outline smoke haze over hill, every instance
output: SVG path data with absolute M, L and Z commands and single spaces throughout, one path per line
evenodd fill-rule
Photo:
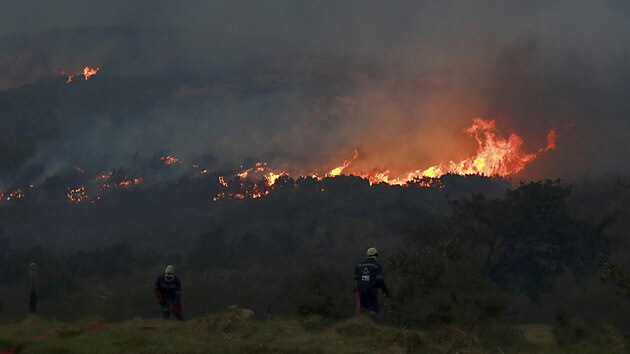
M 387 170 L 404 172 L 474 155 L 477 143 L 462 131 L 477 117 L 495 120 L 504 137 L 513 132 L 524 138 L 524 151 L 534 153 L 546 145 L 546 134 L 554 128 L 559 136 L 556 150 L 539 155 L 516 179 L 567 178 L 583 173 L 628 172 L 630 143 L 627 98 L 630 85 L 627 5 L 612 1 L 587 4 L 532 2 L 428 2 L 396 1 L 386 6 L 376 1 L 320 2 L 316 3 L 282 1 L 271 4 L 225 1 L 175 3 L 163 1 L 67 1 L 57 2 L 28 1 L 2 5 L 0 67 L 3 73 L 0 83 L 6 115 L 21 116 L 35 104 L 58 123 L 48 136 L 36 137 L 35 147 L 11 168 L 1 167 L 5 185 L 35 166 L 46 165 L 44 177 L 58 172 L 58 167 L 101 163 L 103 170 L 134 165 L 133 156 L 149 157 L 159 151 L 173 154 L 189 164 L 208 154 L 217 159 L 213 168 L 234 167 L 246 161 L 266 161 L 280 169 L 328 170 L 360 151 L 353 167 L 359 170 Z M 101 67 L 100 73 L 87 81 L 62 85 L 63 72 L 76 75 L 86 65 Z M 25 118 L 20 124 L 3 123 L 19 137 Z M 53 86 L 41 80 L 60 80 Z

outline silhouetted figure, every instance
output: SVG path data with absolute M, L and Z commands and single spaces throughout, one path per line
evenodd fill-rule
M 367 250 L 367 257 L 355 266 L 354 274 L 354 278 L 357 282 L 356 289 L 358 305 L 357 314 L 360 312 L 365 312 L 371 315 L 375 315 L 379 312 L 378 305 L 378 289 L 381 288 L 386 297 L 389 293 L 384 280 L 384 272 L 377 260 L 378 256 L 378 252 L 376 248 L 372 247 Z
M 34 313 L 37 312 L 37 300 L 38 278 L 38 267 L 36 263 L 30 263 L 28 267 L 27 278 L 27 290 L 29 294 L 29 311 Z
M 164 275 L 159 276 L 155 282 L 154 289 L 156 297 L 162 309 L 164 319 L 169 319 L 172 312 L 178 320 L 183 321 L 183 317 L 181 307 L 181 284 L 180 279 L 176 276 L 172 265 L 168 265 L 165 270 Z

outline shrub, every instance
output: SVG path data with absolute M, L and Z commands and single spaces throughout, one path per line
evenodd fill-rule
M 440 241 L 434 246 L 429 246 L 419 250 L 402 249 L 392 255 L 388 260 L 390 272 L 394 279 L 391 288 L 391 295 L 386 308 L 390 320 L 398 324 L 416 326 L 431 326 L 455 322 L 464 325 L 475 324 L 483 320 L 498 317 L 506 305 L 506 301 L 504 295 L 497 285 L 483 275 L 479 265 L 467 255 L 456 240 Z

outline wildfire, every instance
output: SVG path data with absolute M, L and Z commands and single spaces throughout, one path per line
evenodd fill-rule
M 386 183 L 392 185 L 407 185 L 412 184 L 417 186 L 443 188 L 438 179 L 446 174 L 497 176 L 506 177 L 522 171 L 528 163 L 534 160 L 540 153 L 555 149 L 558 136 L 554 130 L 550 131 L 547 137 L 547 147 L 539 149 L 538 153 L 527 153 L 522 150 L 523 141 L 521 137 L 513 133 L 507 138 L 503 138 L 497 130 L 495 121 L 475 118 L 471 126 L 462 131 L 475 139 L 478 145 L 476 154 L 457 162 L 453 161 L 439 164 L 426 168 L 413 170 L 399 175 L 393 175 L 389 170 L 381 171 L 373 170 L 369 172 L 352 171 L 352 163 L 360 157 L 357 149 L 353 150 L 353 159 L 345 161 L 323 175 L 329 177 L 338 176 L 349 170 L 350 174 L 367 179 L 371 184 Z M 218 181 L 226 188 L 230 188 L 239 192 L 223 192 L 214 197 L 215 201 L 226 197 L 240 198 L 247 197 L 256 198 L 269 194 L 279 177 L 287 174 L 286 171 L 276 172 L 269 168 L 265 162 L 259 162 L 253 167 L 235 174 L 235 179 L 228 184 L 222 176 Z M 261 183 L 243 183 L 243 179 L 250 179 L 257 175 Z M 323 179 L 319 173 L 308 173 L 308 175 L 319 180 Z M 236 181 L 241 184 L 235 186 Z
M 547 148 L 542 148 L 536 153 L 529 154 L 522 151 L 523 139 L 513 133 L 506 139 L 499 134 L 494 120 L 484 120 L 480 118 L 474 118 L 472 126 L 462 131 L 475 138 L 479 148 L 475 155 L 458 162 L 451 161 L 447 163 L 438 164 L 425 169 L 419 169 L 411 171 L 399 177 L 392 177 L 389 171 L 366 173 L 359 172 L 354 174 L 367 179 L 372 183 L 379 183 L 384 182 L 390 184 L 403 185 L 412 180 L 419 180 L 425 177 L 438 178 L 446 174 L 453 174 L 468 175 L 473 174 L 489 176 L 498 176 L 505 177 L 516 174 L 524 169 L 527 164 L 535 159 L 539 153 L 555 148 L 555 142 L 558 136 L 553 129 L 547 136 L 548 144 Z M 355 159 L 357 154 L 355 149 Z
M 112 190 L 115 190 L 119 188 L 125 188 L 142 183 L 145 179 L 141 178 L 134 178 L 130 179 L 124 178 L 121 173 L 115 173 L 110 171 L 110 172 L 103 173 L 93 178 L 89 189 L 91 191 L 96 191 L 96 193 L 88 192 L 88 186 L 84 185 L 76 189 L 68 188 L 68 192 L 66 194 L 70 203 L 82 203 L 88 201 L 95 202 L 93 201 L 101 199 L 102 194 Z
M 112 172 L 108 172 L 96 177 L 95 180 L 96 181 L 103 180 L 107 180 L 111 178 L 113 174 Z
M 164 156 L 166 157 L 161 157 L 161 160 L 165 163 L 163 164 L 169 165 L 176 164 L 174 163 L 179 163 L 179 159 L 172 156 Z
M 229 190 L 217 194 L 213 199 L 215 201 L 229 197 L 239 199 L 243 199 L 247 197 L 252 198 L 259 198 L 267 195 L 273 191 L 278 180 L 283 176 L 288 176 L 286 171 L 277 172 L 267 167 L 267 162 L 258 162 L 251 168 L 235 174 L 234 179 L 227 183 L 224 176 L 217 177 L 220 185 Z
M 438 177 L 446 173 L 465 174 L 476 174 L 490 176 L 500 176 L 504 177 L 518 173 L 525 168 L 526 164 L 537 158 L 537 154 L 527 154 L 522 151 L 523 140 L 517 135 L 513 133 L 506 139 L 502 138 L 497 131 L 494 120 L 488 121 L 476 117 L 472 126 L 463 131 L 476 138 L 479 148 L 476 155 L 459 162 L 451 162 L 444 164 L 433 166 L 423 171 L 420 175 L 430 177 Z
M 15 200 L 23 197 L 24 196 L 23 192 L 21 188 L 19 188 L 8 194 L 3 194 L 0 190 L 0 204 L 4 204 L 11 201 L 11 200 Z
M 95 67 L 97 68 L 92 68 L 87 66 L 83 69 L 83 73 L 85 80 L 87 80 L 92 76 L 96 74 L 100 69 L 101 68 Z
M 88 195 L 86 191 L 86 186 L 82 186 L 76 189 L 72 189 L 68 188 L 67 196 L 70 202 L 75 203 L 79 203 L 84 202 L 90 200 Z
M 143 178 L 137 178 L 135 179 L 121 182 L 117 185 L 125 187 L 132 185 L 141 183 L 143 180 Z
M 99 67 L 92 67 L 86 66 L 83 70 L 82 74 L 84 78 L 84 80 L 88 80 L 91 76 L 95 75 L 100 69 Z M 71 75 L 67 74 L 63 69 L 59 72 L 63 75 L 67 75 L 67 79 L 66 83 L 68 83 L 68 84 L 72 82 L 75 75 Z
M 241 178 L 246 178 L 249 174 L 259 172 L 264 172 L 267 168 L 267 163 L 265 162 L 259 162 L 255 164 L 255 167 L 246 170 L 236 175 Z
M 350 166 L 351 162 L 347 160 L 343 162 L 343 164 L 335 168 L 328 172 L 327 176 L 332 177 L 340 175 L 343 171 L 345 169 Z M 357 158 L 358 156 L 358 150 L 354 148 L 353 153 L 353 160 Z
M 372 169 L 367 171 L 362 171 L 352 164 L 361 158 L 357 149 L 353 149 L 351 158 L 329 170 L 330 166 L 319 171 L 301 171 L 305 179 L 321 180 L 346 174 L 360 177 L 368 180 L 370 184 L 386 183 L 391 185 L 416 186 L 435 188 L 442 188 L 439 178 L 446 174 L 497 176 L 508 177 L 521 171 L 541 153 L 556 149 L 556 144 L 559 137 L 554 129 L 547 134 L 547 145 L 538 149 L 535 153 L 523 152 L 523 139 L 512 132 L 506 139 L 498 131 L 495 121 L 475 118 L 471 126 L 461 131 L 477 141 L 477 152 L 459 161 L 451 161 L 395 174 L 387 170 Z M 229 176 L 218 176 L 218 193 L 211 199 L 215 201 L 226 198 L 240 199 L 264 197 L 275 190 L 282 188 L 292 181 L 287 170 L 277 170 L 270 167 L 267 162 L 258 162 L 251 166 L 243 167 Z M 144 178 L 130 178 L 124 170 L 120 169 L 90 177 L 81 187 L 67 188 L 66 196 L 70 203 L 94 202 L 100 199 L 106 192 L 130 187 L 144 182 Z M 22 189 L 17 189 L 7 194 L 0 192 L 0 205 L 24 196 Z M 170 155 L 159 158 L 166 165 L 181 164 L 180 159 Z M 75 165 L 74 170 L 80 174 L 85 174 L 85 170 Z M 205 169 L 196 173 L 202 175 L 209 172 Z M 365 160 L 360 162 L 362 166 L 368 165 Z M 96 68 L 90 75 L 94 75 L 99 70 Z M 318 186 L 318 190 L 324 191 L 323 186 Z M 193 168 L 199 168 L 198 164 L 193 164 Z
M 548 145 L 545 149 L 541 148 L 538 153 L 550 150 L 555 150 L 556 148 L 555 142 L 557 141 L 558 137 L 557 132 L 556 134 L 555 130 L 551 130 L 548 135 L 547 137 Z

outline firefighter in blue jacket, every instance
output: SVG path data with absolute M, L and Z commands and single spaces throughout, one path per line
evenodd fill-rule
M 355 266 L 354 275 L 357 285 L 355 290 L 357 295 L 357 314 L 360 312 L 366 312 L 371 315 L 376 315 L 378 312 L 378 289 L 381 288 L 385 296 L 389 296 L 389 292 L 384 280 L 384 272 L 377 260 L 378 256 L 378 252 L 376 248 L 372 247 L 367 250 L 367 257 Z
M 155 295 L 162 309 L 164 319 L 169 319 L 172 312 L 178 320 L 183 321 L 183 317 L 181 309 L 181 284 L 180 279 L 176 276 L 172 265 L 168 265 L 165 270 L 164 275 L 159 276 L 156 281 L 154 287 Z

